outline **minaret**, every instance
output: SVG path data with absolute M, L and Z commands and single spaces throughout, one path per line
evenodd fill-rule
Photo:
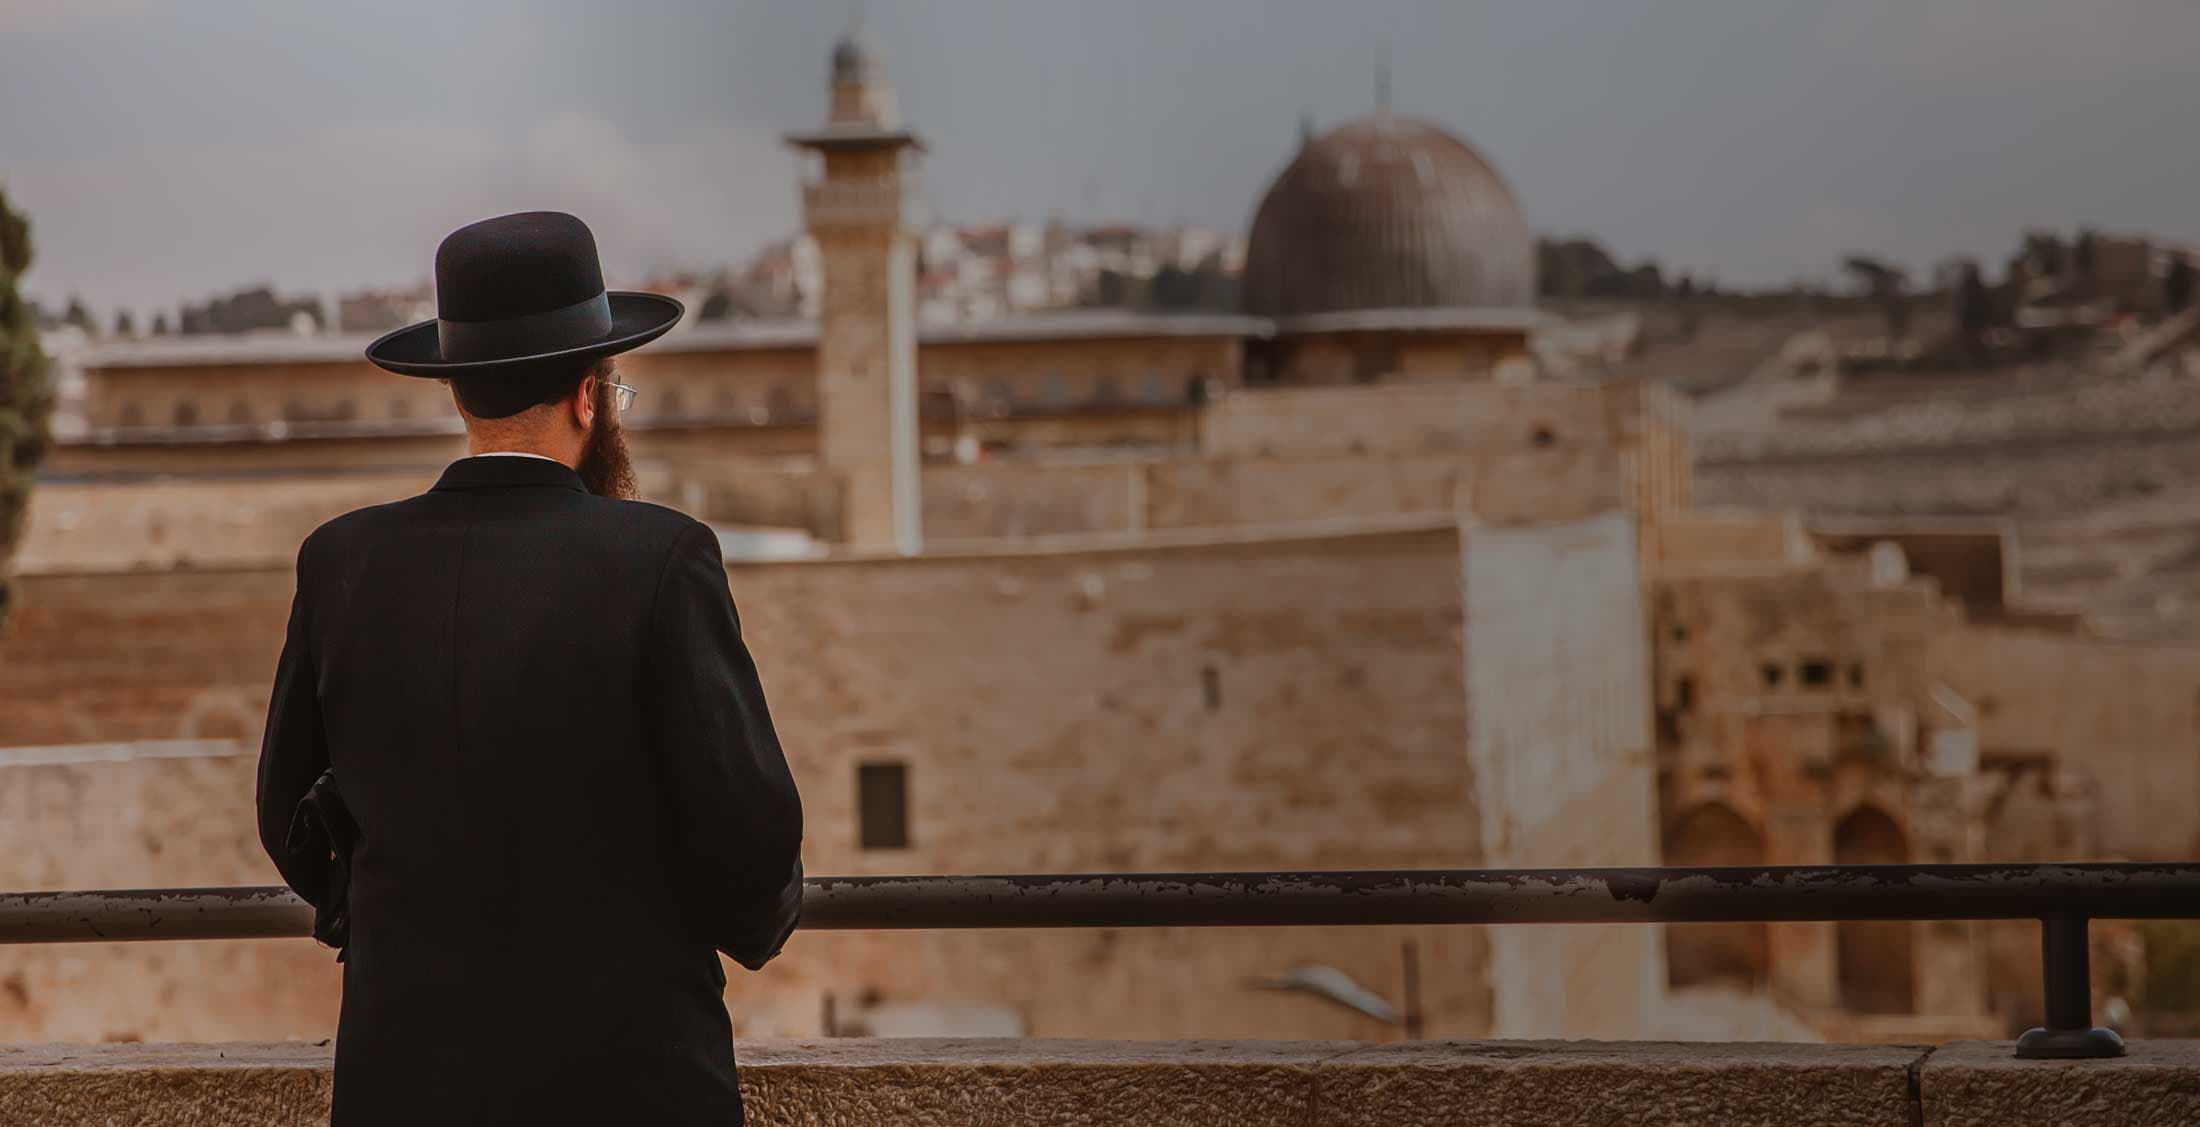
M 915 136 L 900 128 L 893 96 L 856 27 L 851 27 L 832 54 L 829 119 L 823 130 L 786 137 L 790 145 L 818 154 L 820 173 L 801 186 L 806 225 L 819 249 L 822 281 L 818 346 L 819 453 L 824 466 L 842 479 L 842 539 L 852 548 L 914 555 L 922 549 L 915 355 L 915 244 L 909 225 L 910 151 L 923 147 Z

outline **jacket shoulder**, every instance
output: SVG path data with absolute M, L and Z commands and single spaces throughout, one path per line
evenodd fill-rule
M 298 556 L 302 564 L 309 555 L 316 555 L 329 550 L 337 550 L 395 519 L 400 512 L 418 498 L 407 498 L 353 510 L 324 521 L 305 537 Z
M 661 551 L 669 552 L 681 544 L 693 540 L 703 540 L 713 545 L 717 543 L 716 535 L 707 524 L 684 512 L 650 502 L 590 498 L 594 505 L 610 513 L 612 522 L 626 535 L 641 543 L 653 544 Z

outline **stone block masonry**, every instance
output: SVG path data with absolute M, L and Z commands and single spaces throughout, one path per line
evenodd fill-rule
M 2141 1041 L 2123 1061 L 2017 1062 L 2007 1041 L 1946 1046 L 1442 1041 L 1373 1045 L 1348 1042 L 1102 1042 L 1005 1039 L 744 1042 L 736 1050 L 751 1124 L 887 1123 L 945 1127 L 1135 1123 L 1156 1127 L 1342 1127 L 1441 1124 L 1465 1127 L 1559 1127 L 1623 1123 L 1635 1127 L 1950 1127 L 2084 1124 L 2094 1127 L 2163 1127 L 2200 1121 L 2200 1043 Z M 332 1053 L 326 1042 L 167 1045 L 28 1045 L 0 1047 L 0 1122 L 62 1127 L 195 1123 L 256 1127 L 321 1122 L 328 1106 Z

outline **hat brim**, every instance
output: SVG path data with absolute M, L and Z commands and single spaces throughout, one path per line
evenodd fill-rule
M 387 334 L 368 345 L 366 359 L 385 370 L 411 376 L 439 378 L 531 369 L 546 362 L 572 361 L 576 363 L 629 351 L 655 340 L 676 325 L 685 312 L 682 303 L 668 296 L 639 292 L 612 291 L 607 294 L 613 326 L 606 338 L 585 345 L 535 354 L 467 362 L 448 362 L 442 358 L 437 322 L 432 320 L 410 325 Z

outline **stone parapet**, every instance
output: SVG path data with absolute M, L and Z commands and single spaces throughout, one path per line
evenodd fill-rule
M 2018 1062 L 2007 1042 L 1964 1042 L 1936 1050 L 1923 1046 L 1579 1042 L 1323 1042 L 839 1039 L 742 1043 L 738 1050 L 751 1123 L 1038 1124 L 1129 1123 L 1207 1127 L 1440 1123 L 1524 1127 L 1626 1122 L 1631 1127 L 1801 1127 L 2008 1124 L 2180 1124 L 2200 1121 L 2200 1042 L 2137 1042 L 2123 1061 Z M 284 1125 L 322 1121 L 330 1092 L 331 1051 L 326 1042 L 181 1045 L 31 1045 L 0 1047 L 0 1122 L 62 1127 L 167 1123 Z
M 2200 1040 L 2131 1041 L 2126 1058 L 2092 1061 L 2021 1061 L 2013 1058 L 2008 1042 L 1978 1041 L 1951 1043 L 1932 1052 L 1920 1067 L 1922 1121 L 1935 1127 L 2051 1127 L 2080 1124 L 2125 1127 L 2162 1127 L 2200 1123 Z

